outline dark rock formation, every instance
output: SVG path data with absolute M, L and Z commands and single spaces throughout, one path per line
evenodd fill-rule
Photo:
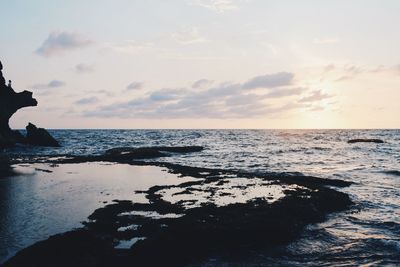
M 29 251 L 25 251 L 22 259 L 18 258 L 12 260 L 8 263 L 5 266 L 69 266 L 113 266 L 110 255 L 112 251 L 112 247 L 99 238 L 84 230 L 78 230 L 51 237 L 51 239 L 35 244 Z M 32 263 L 27 262 L 25 259 L 30 259 Z M 42 255 L 45 250 L 46 252 L 46 256 Z M 62 257 L 61 262 L 60 262 L 60 256 Z M 51 242 L 51 246 L 47 245 Z
M 0 179 L 3 178 L 12 176 L 16 175 L 16 174 L 11 166 L 10 160 L 8 157 L 4 156 L 0 156 Z
M 2 73 L 3 66 L 0 61 L 0 148 L 11 147 L 17 143 L 26 143 L 26 139 L 22 134 L 17 131 L 11 130 L 9 126 L 9 121 L 12 115 L 18 110 L 25 107 L 37 106 L 37 101 L 32 96 L 32 92 L 26 91 L 16 93 L 11 86 L 11 80 L 7 86 L 6 81 Z M 45 134 L 41 130 L 40 133 L 44 139 Z M 54 145 L 55 140 L 49 143 Z M 34 141 L 32 144 L 36 144 Z M 45 137 L 49 140 L 51 139 Z M 59 146 L 57 142 L 57 146 Z
M 144 159 L 161 157 L 166 156 L 165 154 L 160 152 L 159 150 L 151 148 L 147 148 L 143 147 L 145 148 L 118 148 L 107 150 L 105 154 L 106 157 L 115 159 L 119 160 L 140 159 Z
M 363 142 L 378 143 L 384 143 L 384 141 L 379 139 L 351 139 L 353 140 L 349 140 L 348 143 L 356 143 Z
M 138 148 L 124 147 L 110 149 L 105 152 L 105 157 L 119 160 L 124 159 L 128 160 L 131 159 L 137 159 L 154 158 L 168 156 L 167 152 L 172 153 L 183 153 L 198 152 L 204 149 L 200 146 L 179 146 L 175 147 L 159 146 L 153 147 L 142 147 Z
M 48 131 L 42 128 L 38 128 L 33 124 L 31 123 L 30 122 L 26 128 L 27 133 L 26 140 L 27 143 L 32 145 L 43 146 L 56 147 L 60 147 L 59 143 L 48 133 Z
M 2 72 L 3 67 L 0 61 L 0 147 L 6 147 L 13 146 L 17 142 L 21 142 L 21 135 L 16 132 L 11 130 L 9 126 L 9 120 L 14 113 L 18 110 L 25 107 L 34 106 L 38 105 L 36 99 L 32 98 L 32 92 L 26 91 L 16 93 L 11 86 L 7 86 L 4 78 Z

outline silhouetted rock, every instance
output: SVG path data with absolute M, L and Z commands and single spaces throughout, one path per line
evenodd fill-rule
M 28 144 L 40 146 L 59 147 L 60 147 L 59 143 L 48 133 L 48 131 L 42 128 L 37 128 L 34 124 L 30 123 L 26 127 L 27 134 L 26 139 L 26 141 Z
M 32 96 L 32 92 L 26 91 L 16 93 L 11 86 L 11 80 L 6 86 L 6 81 L 2 73 L 3 66 L 0 61 L 0 148 L 12 147 L 17 143 L 28 143 L 33 145 L 54 146 L 59 146 L 58 142 L 52 137 L 50 135 L 46 130 L 42 129 L 31 128 L 33 131 L 28 139 L 23 136 L 19 131 L 11 130 L 9 126 L 9 121 L 12 115 L 18 110 L 25 107 L 33 106 L 37 106 L 37 101 Z
M 56 235 L 45 241 L 39 242 L 34 245 L 28 250 L 24 250 L 20 252 L 11 260 L 4 264 L 4 266 L 59 266 L 63 267 L 72 266 L 113 266 L 110 255 L 112 252 L 112 246 L 104 241 L 100 238 L 87 231 L 82 230 L 78 230 Z
M 37 101 L 32 96 L 32 92 L 26 91 L 16 93 L 11 86 L 11 82 L 7 87 L 5 79 L 3 76 L 2 71 L 3 66 L 0 61 L 0 147 L 8 147 L 12 146 L 16 143 L 22 141 L 21 136 L 18 132 L 12 131 L 9 126 L 9 120 L 14 113 L 18 110 L 22 108 L 32 106 L 37 106 Z
M 378 143 L 384 143 L 384 141 L 379 139 L 351 139 L 353 140 L 349 140 L 348 143 L 356 143 L 363 142 Z
M 0 179 L 3 178 L 12 176 L 16 175 L 16 174 L 11 166 L 10 160 L 8 157 L 4 156 L 0 156 Z
M 2 74 L 2 71 L 3 67 L 1 61 L 0 62 L 0 85 L 5 85 L 5 79 Z

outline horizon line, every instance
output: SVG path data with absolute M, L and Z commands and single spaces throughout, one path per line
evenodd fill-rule
M 400 130 L 400 128 L 46 128 L 44 129 L 51 130 Z M 25 128 L 15 128 L 15 130 L 25 130 Z M 44 128 L 42 127 L 37 127 L 40 128 Z

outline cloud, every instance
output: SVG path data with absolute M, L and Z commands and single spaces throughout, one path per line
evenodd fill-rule
M 306 89 L 306 88 L 299 87 L 297 88 L 279 88 L 279 90 L 275 90 L 265 95 L 266 98 L 278 98 L 302 94 Z
M 93 72 L 94 70 L 93 66 L 84 64 L 82 63 L 78 64 L 77 64 L 74 69 L 75 71 L 76 72 L 81 74 Z
M 330 64 L 324 67 L 324 71 L 325 73 L 335 70 L 335 65 L 334 64 Z
M 351 75 L 357 75 L 362 73 L 366 71 L 362 68 L 358 66 L 355 65 L 345 66 L 345 71 Z
M 135 90 L 142 89 L 144 84 L 143 82 L 133 82 L 129 84 L 126 88 L 128 90 Z
M 337 82 L 339 82 L 349 80 L 353 78 L 350 76 L 342 76 L 338 78 L 334 81 Z
M 320 45 L 329 44 L 334 44 L 339 42 L 340 40 L 336 38 L 333 38 L 330 37 L 326 38 L 315 38 L 313 41 L 314 44 L 322 44 Z
M 208 41 L 203 37 L 201 36 L 198 29 L 197 28 L 193 28 L 191 29 L 186 29 L 176 33 L 171 34 L 171 38 L 178 43 L 184 45 L 194 44 L 198 43 L 202 43 Z
M 49 89 L 62 87 L 66 85 L 66 83 L 62 81 L 57 80 L 53 80 L 46 84 L 38 84 L 31 86 L 35 89 Z
M 261 76 L 263 78 L 257 79 L 253 78 L 243 83 L 222 83 L 216 86 L 203 90 L 197 90 L 196 86 L 202 84 L 207 82 L 207 86 L 211 86 L 208 79 L 199 80 L 197 85 L 187 88 L 164 88 L 150 92 L 146 95 L 125 101 L 116 102 L 112 104 L 98 107 L 84 112 L 84 116 L 91 117 L 146 118 L 238 118 L 257 117 L 275 114 L 281 114 L 302 107 L 307 106 L 308 104 L 292 102 L 287 103 L 290 97 L 298 95 L 306 91 L 306 88 L 296 87 L 280 87 L 286 84 L 290 84 L 295 74 L 288 74 L 286 71 L 284 75 L 269 74 Z M 271 87 L 262 92 L 249 90 L 249 88 L 258 88 L 261 86 Z M 271 100 L 288 97 L 281 104 Z
M 185 94 L 186 90 L 184 89 L 161 89 L 161 90 L 151 93 L 149 98 L 153 101 L 157 101 L 158 102 L 174 100 L 178 99 L 181 96 Z
M 289 85 L 293 82 L 294 75 L 293 73 L 285 72 L 278 72 L 280 73 L 271 74 L 267 74 L 262 76 L 258 76 L 251 79 L 246 82 L 243 86 L 244 89 L 268 88 L 270 88 L 284 86 Z
M 83 98 L 75 102 L 75 104 L 80 105 L 85 105 L 97 103 L 99 101 L 97 97 L 86 97 L 88 98 Z
M 376 73 L 384 70 L 385 69 L 379 66 L 377 68 L 371 69 L 354 65 L 344 65 L 340 70 L 340 71 L 342 74 L 341 76 L 336 79 L 335 78 L 335 82 L 340 82 L 353 79 L 360 75 L 364 73 Z
M 400 65 L 394 66 L 390 66 L 380 65 L 370 66 L 351 64 L 347 64 L 345 65 L 337 68 L 337 73 L 341 74 L 333 81 L 338 82 L 340 82 L 354 79 L 361 78 L 366 74 L 370 77 L 370 75 L 377 75 L 382 74 L 393 75 L 400 74 Z
M 35 52 L 40 55 L 46 57 L 51 57 L 51 56 L 63 54 L 64 52 L 74 50 L 85 47 L 91 44 L 93 42 L 86 37 L 83 36 L 76 33 L 72 33 L 63 31 L 57 31 L 50 33 L 48 37 L 43 43 Z
M 299 101 L 299 103 L 309 103 L 316 102 L 333 97 L 333 95 L 324 94 L 321 90 L 316 90 L 318 91 L 313 91 L 309 96 L 302 98 Z
M 192 84 L 192 88 L 196 88 L 195 89 L 199 88 L 203 88 L 211 86 L 213 83 L 213 81 L 211 80 L 205 79 L 201 79 L 199 80 L 198 80 Z
M 191 4 L 195 5 L 211 10 L 218 13 L 224 13 L 224 12 L 233 10 L 238 9 L 238 5 L 232 0 L 193 0 Z

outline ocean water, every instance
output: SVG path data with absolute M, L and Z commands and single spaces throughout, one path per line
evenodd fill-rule
M 299 239 L 285 247 L 274 251 L 268 251 L 253 256 L 246 263 L 296 266 L 317 265 L 349 266 L 354 265 L 400 265 L 400 130 L 55 130 L 50 132 L 63 144 L 62 148 L 36 148 L 21 146 L 1 153 L 53 155 L 73 154 L 74 155 L 99 154 L 110 148 L 125 146 L 135 147 L 169 145 L 200 145 L 205 147 L 205 151 L 157 159 L 161 161 L 167 161 L 192 166 L 241 170 L 256 172 L 293 172 L 327 178 L 336 178 L 355 182 L 355 184 L 342 190 L 350 195 L 355 204 L 351 210 L 330 215 L 325 222 L 307 227 Z M 347 144 L 347 140 L 356 138 L 376 138 L 384 140 L 384 144 L 366 143 Z M 211 259 L 203 264 L 227 263 L 222 259 Z

